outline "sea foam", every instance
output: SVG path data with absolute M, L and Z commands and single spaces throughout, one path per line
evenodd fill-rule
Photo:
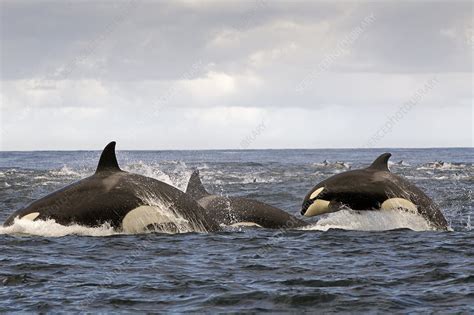
M 49 237 L 62 237 L 68 235 L 95 236 L 108 236 L 121 233 L 116 232 L 110 225 L 106 224 L 99 227 L 87 227 L 75 224 L 67 226 L 61 225 L 52 220 L 45 220 L 47 221 L 40 220 L 34 221 L 23 219 L 16 219 L 12 225 L 7 227 L 0 227 L 0 234 L 27 235 L 31 235 Z
M 367 211 L 342 210 L 337 212 L 329 214 L 321 219 L 313 225 L 302 228 L 304 230 L 311 230 L 326 231 L 330 229 L 356 230 L 365 231 L 380 231 L 400 229 L 408 229 L 416 231 L 431 231 L 436 230 L 424 218 L 417 214 L 398 210 Z

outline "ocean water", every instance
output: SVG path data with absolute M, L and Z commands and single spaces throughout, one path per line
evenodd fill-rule
M 61 226 L 52 221 L 40 222 L 17 221 L 13 227 L 0 227 L 0 312 L 11 311 L 54 312 L 58 311 L 143 312 L 261 312 L 406 312 L 474 313 L 474 234 L 471 221 L 474 217 L 473 185 L 474 181 L 473 148 L 464 149 L 281 150 L 207 151 L 118 151 L 118 160 L 123 169 L 158 179 L 184 190 L 193 167 L 199 168 L 205 185 L 212 193 L 253 198 L 281 208 L 298 216 L 304 195 L 318 182 L 338 172 L 366 166 L 382 152 L 392 152 L 391 170 L 415 183 L 439 204 L 452 228 L 449 232 L 432 231 L 426 223 L 417 216 L 398 212 L 375 212 L 359 213 L 345 211 L 310 219 L 312 226 L 298 230 L 236 229 L 218 233 L 148 234 L 124 235 L 108 227 L 88 228 L 77 226 Z M 74 152 L 0 152 L 0 222 L 13 211 L 44 195 L 93 173 L 100 151 L 78 151 Z

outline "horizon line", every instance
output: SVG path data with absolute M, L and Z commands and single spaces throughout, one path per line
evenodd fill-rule
M 474 149 L 473 147 L 456 146 L 450 147 L 445 147 L 441 146 L 439 147 L 376 147 L 372 148 L 362 147 L 338 147 L 316 148 L 244 148 L 231 148 L 209 149 L 116 149 L 116 151 L 135 151 L 140 152 L 167 151 L 244 151 L 283 150 L 352 150 L 371 150 L 394 149 L 398 150 L 403 149 L 421 149 L 425 150 L 436 149 Z M 0 150 L 1 153 L 20 152 L 71 152 L 102 151 L 103 147 L 99 149 L 48 149 L 40 150 L 42 149 L 22 150 Z

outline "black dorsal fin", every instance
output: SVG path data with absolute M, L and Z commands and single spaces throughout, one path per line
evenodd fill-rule
M 120 169 L 116 158 L 115 149 L 116 142 L 112 141 L 105 147 L 100 157 L 96 172 L 97 173 L 105 171 L 121 171 Z
M 191 195 L 193 198 L 197 200 L 210 195 L 206 190 L 201 181 L 198 170 L 194 170 L 190 178 L 186 189 L 186 193 Z
M 388 161 L 391 156 L 391 153 L 385 153 L 377 157 L 377 158 L 368 168 L 381 171 L 389 171 L 388 165 Z

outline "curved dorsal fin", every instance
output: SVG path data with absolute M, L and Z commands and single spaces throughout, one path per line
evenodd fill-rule
M 190 178 L 186 189 L 186 193 L 191 195 L 193 198 L 197 200 L 209 195 L 210 195 L 206 190 L 203 185 L 200 178 L 198 170 L 194 170 Z
M 121 171 L 120 169 L 116 158 L 115 149 L 116 142 L 112 141 L 105 147 L 100 157 L 100 159 L 97 167 L 96 172 L 97 173 L 104 171 Z
M 388 165 L 388 161 L 391 156 L 391 153 L 385 153 L 376 158 L 378 159 L 376 159 L 368 168 L 382 171 L 389 171 Z

